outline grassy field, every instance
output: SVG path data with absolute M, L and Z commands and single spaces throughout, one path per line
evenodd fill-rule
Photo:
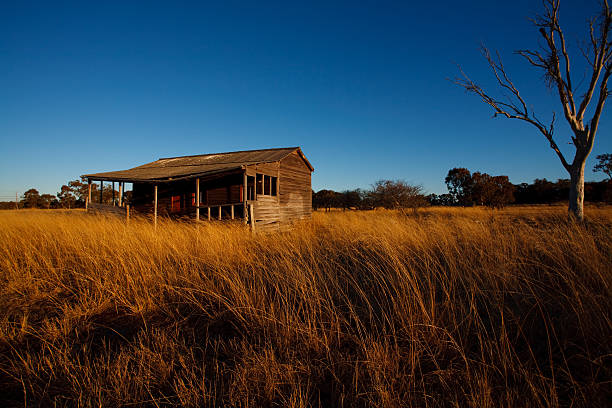
M 547 406 L 605 406 L 612 397 L 612 208 L 586 208 L 587 225 L 568 224 L 565 207 L 528 207 L 503 210 L 434 208 L 407 215 L 387 211 L 314 213 L 313 219 L 286 233 L 246 234 L 241 226 L 161 222 L 156 231 L 149 222 L 97 218 L 80 211 L 0 211 L 0 399 L 8 406 L 286 406 L 363 407 L 436 406 L 508 407 Z

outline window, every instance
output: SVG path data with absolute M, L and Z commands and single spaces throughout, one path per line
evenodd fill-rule
M 255 178 L 254 176 L 247 176 L 247 200 L 255 200 L 255 184 L 256 186 Z
M 270 191 L 271 186 L 271 182 L 270 181 L 271 177 L 269 176 L 264 175 L 264 195 L 271 195 L 271 189 Z
M 277 184 L 278 182 L 277 177 L 271 177 L 271 194 L 272 196 L 276 196 L 277 194 Z
M 264 194 L 263 183 L 264 175 L 262 174 L 256 174 L 256 191 L 258 195 L 262 195 Z
M 277 177 L 260 174 L 256 174 L 256 179 L 257 183 L 256 187 L 258 195 L 271 196 L 277 196 L 277 184 L 278 182 Z

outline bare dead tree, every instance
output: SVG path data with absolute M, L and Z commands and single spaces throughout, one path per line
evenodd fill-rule
M 565 35 L 559 23 L 558 15 L 560 0 L 542 0 L 546 12 L 532 20 L 544 41 L 538 50 L 521 49 L 515 52 L 533 66 L 543 71 L 546 84 L 549 88 L 555 88 L 560 99 L 564 116 L 572 131 L 572 143 L 575 148 L 574 158 L 570 164 L 554 140 L 555 122 L 554 111 L 549 124 L 543 123 L 530 108 L 509 76 L 498 53 L 493 54 L 483 45 L 482 52 L 490 67 L 504 96 L 503 98 L 495 98 L 471 79 L 459 66 L 461 77 L 455 78 L 454 83 L 463 87 L 470 93 L 477 95 L 483 102 L 491 106 L 497 116 L 524 121 L 536 127 L 545 137 L 570 176 L 569 214 L 579 220 L 583 220 L 584 182 L 584 172 L 586 160 L 591 152 L 606 99 L 610 93 L 608 81 L 612 73 L 612 44 L 610 32 L 612 25 L 612 14 L 607 0 L 602 1 L 600 13 L 589 21 L 589 38 L 587 44 L 581 50 L 589 66 L 589 84 L 583 95 L 576 97 L 577 90 L 572 83 L 570 57 L 567 49 Z M 595 103 L 591 120 L 585 120 L 585 114 L 591 103 Z

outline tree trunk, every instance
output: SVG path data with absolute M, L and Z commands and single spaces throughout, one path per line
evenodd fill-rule
M 583 206 L 584 200 L 584 173 L 586 158 L 582 159 L 576 158 L 570 169 L 570 181 L 569 204 L 568 210 L 570 217 L 571 217 L 581 222 L 584 218 Z

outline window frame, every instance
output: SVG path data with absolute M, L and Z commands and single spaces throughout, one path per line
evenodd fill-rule
M 278 177 L 276 176 L 267 175 L 262 173 L 256 173 L 255 178 L 256 188 L 256 192 L 258 196 L 265 196 L 276 197 L 278 194 Z

